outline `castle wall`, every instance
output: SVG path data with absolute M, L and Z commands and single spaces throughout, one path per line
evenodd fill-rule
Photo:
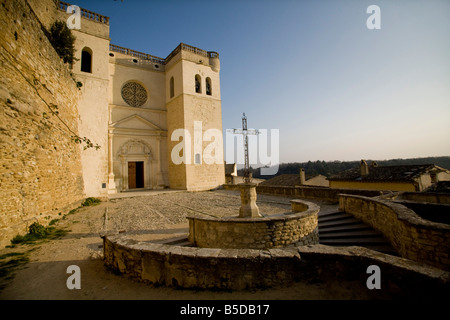
M 27 0 L 30 6 L 35 13 L 38 19 L 47 30 L 49 30 L 51 25 L 55 20 L 57 15 L 57 1 L 53 0 Z
M 80 92 L 71 76 L 67 65 L 63 64 L 42 30 L 43 27 L 25 0 L 3 2 L 0 12 L 0 81 L 0 164 L 0 245 L 7 245 L 13 236 L 26 233 L 29 225 L 36 221 L 45 224 L 78 206 L 84 197 L 80 146 L 71 141 L 71 132 L 56 116 L 52 116 L 48 106 L 52 104 L 58 106 L 59 116 L 73 132 L 78 133 L 78 115 L 77 108 Z

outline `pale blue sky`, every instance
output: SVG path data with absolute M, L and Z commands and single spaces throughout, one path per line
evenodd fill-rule
M 450 1 L 429 1 L 399 0 L 395 1 L 321 0 L 315 1 L 285 0 L 194 0 L 120 1 L 106 0 L 90 1 L 73 0 L 71 3 L 110 17 L 110 29 L 111 43 L 165 58 L 181 42 L 220 53 L 223 129 L 241 127 L 241 114 L 247 113 L 249 127 L 260 129 L 280 129 L 280 162 L 297 162 L 321 160 L 344 160 L 405 158 L 450 155 L 450 18 Z M 367 7 L 374 4 L 381 8 L 381 30 L 370 30 L 366 27 Z

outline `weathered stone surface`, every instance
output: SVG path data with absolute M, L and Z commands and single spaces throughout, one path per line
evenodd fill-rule
M 0 61 L 0 106 L 0 184 L 1 201 L 0 208 L 0 245 L 7 245 L 13 236 L 26 233 L 29 225 L 37 221 L 45 225 L 61 213 L 65 214 L 79 205 L 84 197 L 84 189 L 80 156 L 80 146 L 71 141 L 72 133 L 67 130 L 66 124 L 73 132 L 78 133 L 78 109 L 79 92 L 67 66 L 63 63 L 42 30 L 42 26 L 25 1 L 5 1 L 0 11 Z M 65 124 L 52 114 L 48 106 L 57 105 L 58 116 Z
M 256 184 L 239 184 L 241 195 L 241 206 L 239 212 L 239 218 L 259 218 L 263 216 L 259 213 L 259 209 L 256 203 L 257 198 L 256 189 Z
M 289 247 L 281 249 L 257 250 L 193 248 L 187 248 L 149 243 L 138 243 L 115 236 L 104 236 L 104 252 L 105 264 L 112 269 L 134 279 L 149 283 L 187 288 L 225 289 L 237 290 L 261 287 L 288 285 L 296 281 L 353 281 L 360 284 L 361 289 L 366 290 L 367 268 L 371 265 L 378 265 L 381 270 L 381 289 L 374 293 L 376 297 L 397 297 L 420 298 L 441 297 L 447 293 L 450 286 L 450 272 L 402 258 L 384 254 L 361 247 L 332 247 L 321 245 L 313 245 L 298 247 Z M 184 249 L 196 249 L 196 255 L 183 253 Z
M 446 224 L 429 221 L 422 218 L 413 211 L 398 203 L 394 203 L 388 200 L 376 199 L 360 196 L 344 195 L 340 195 L 340 210 L 350 213 L 384 234 L 402 257 L 421 262 L 446 270 L 450 270 L 449 258 L 450 250 L 450 226 Z
M 298 207 L 306 210 L 302 212 L 294 212 L 287 214 L 257 218 L 243 218 L 235 217 L 217 218 L 206 216 L 188 216 L 190 231 L 188 239 L 198 247 L 207 248 L 239 248 L 264 249 L 282 247 L 292 244 L 303 245 L 318 243 L 318 215 L 319 207 L 312 203 L 304 201 L 296 200 Z

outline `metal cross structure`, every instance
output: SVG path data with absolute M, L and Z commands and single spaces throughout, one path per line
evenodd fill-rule
M 247 118 L 243 112 L 242 123 L 242 129 L 232 129 L 231 131 L 235 134 L 241 134 L 243 135 L 244 145 L 244 162 L 245 160 L 244 167 L 244 183 L 251 183 L 252 178 L 250 173 L 249 164 L 248 140 L 248 135 L 258 135 L 259 131 L 255 129 L 247 129 Z

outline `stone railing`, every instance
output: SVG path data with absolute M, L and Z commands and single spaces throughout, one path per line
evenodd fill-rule
M 206 51 L 183 43 L 180 43 L 165 59 L 166 63 L 167 63 L 182 50 L 194 53 L 205 57 L 212 58 L 219 58 L 219 54 L 216 52 L 210 51 Z
M 340 210 L 351 214 L 357 218 L 370 225 L 375 229 L 383 233 L 400 255 L 405 258 L 424 263 L 446 270 L 450 270 L 450 226 L 446 224 L 429 221 L 422 218 L 413 211 L 402 205 L 386 200 L 376 199 L 360 196 L 349 195 L 341 194 L 339 201 L 339 206 Z
M 147 60 L 164 65 L 165 65 L 165 59 L 148 54 L 137 51 L 119 46 L 111 44 L 110 45 L 110 51 L 116 52 L 132 56 L 140 59 Z
M 93 12 L 83 8 L 80 8 L 81 14 L 81 16 L 87 19 L 92 21 L 109 25 L 109 17 Z M 59 1 L 59 9 L 63 11 L 67 12 L 67 9 L 71 4 L 61 1 Z
M 219 58 L 219 54 L 216 52 L 209 52 L 186 44 L 180 43 L 165 59 L 155 56 L 137 51 L 119 46 L 110 44 L 110 51 L 116 52 L 132 56 L 141 59 L 145 60 L 149 60 L 153 62 L 158 63 L 162 65 L 166 65 L 170 60 L 182 50 L 194 53 L 205 57 L 212 58 Z

